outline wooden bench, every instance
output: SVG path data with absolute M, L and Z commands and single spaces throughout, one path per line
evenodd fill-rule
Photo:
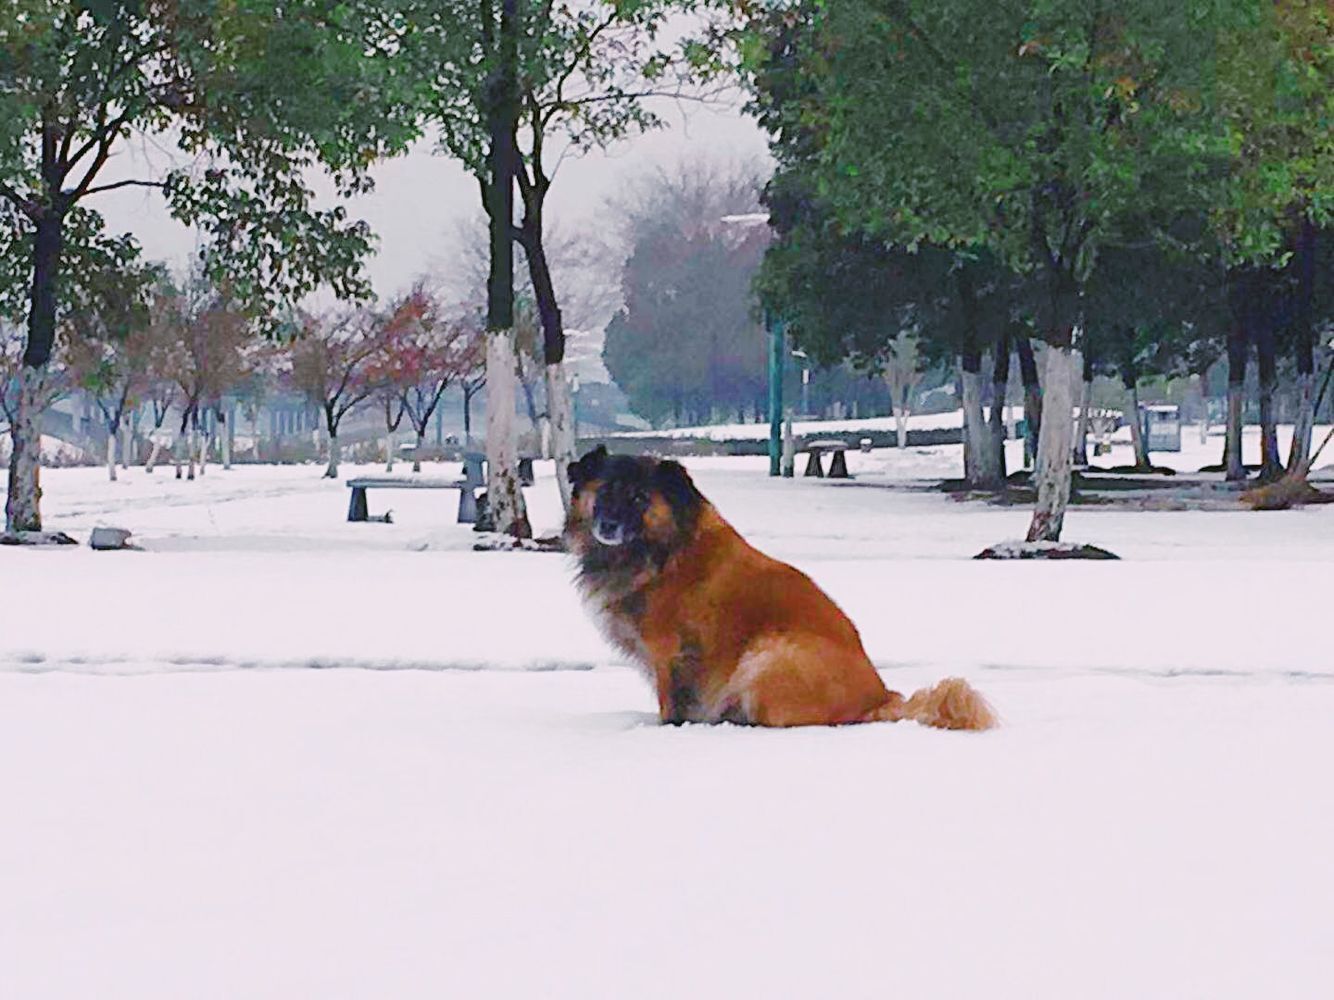
M 467 479 L 451 480 L 424 478 L 399 478 L 364 477 L 347 480 L 347 486 L 352 490 L 347 517 L 348 522 L 366 522 L 369 518 L 366 492 L 370 489 L 410 489 L 459 490 L 460 496 L 456 523 L 467 524 L 474 523 L 477 517 L 476 486 Z
M 834 439 L 809 441 L 800 449 L 809 455 L 804 476 L 809 477 L 825 477 L 822 458 L 823 454 L 827 452 L 832 455 L 827 478 L 848 479 L 852 478 L 847 469 L 845 454 L 849 447 L 845 441 Z

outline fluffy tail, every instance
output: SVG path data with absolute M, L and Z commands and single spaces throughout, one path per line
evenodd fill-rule
M 961 678 L 948 678 L 927 689 L 918 690 L 905 701 L 901 695 L 892 692 L 889 702 L 867 715 L 866 721 L 890 721 L 913 720 L 923 725 L 944 729 L 982 731 L 998 726 L 998 717 L 986 699 Z

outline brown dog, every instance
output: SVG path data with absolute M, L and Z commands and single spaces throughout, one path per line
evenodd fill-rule
M 657 690 L 661 720 L 668 723 L 725 721 L 766 726 L 824 725 L 909 719 L 941 728 L 981 730 L 995 726 L 996 716 L 985 700 L 962 679 L 948 679 L 907 699 L 887 689 L 864 651 L 855 625 L 805 574 L 750 547 L 699 492 L 681 464 L 649 458 L 610 455 L 600 446 L 569 468 L 574 495 L 565 536 L 579 562 L 579 586 L 612 642 L 647 671 Z

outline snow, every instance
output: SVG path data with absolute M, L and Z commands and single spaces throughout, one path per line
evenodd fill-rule
M 1334 973 L 1334 781 L 1334 679 L 1326 624 L 1334 510 L 1135 511 L 1122 506 L 1071 509 L 1065 538 L 1112 549 L 1122 562 L 976 562 L 984 546 L 1025 533 L 1028 509 L 954 500 L 925 488 L 927 478 L 958 473 L 959 446 L 848 454 L 854 482 L 768 479 L 765 457 L 688 460 L 700 486 L 753 542 L 809 572 L 852 615 L 887 683 L 905 691 L 954 673 L 971 679 L 1001 711 L 1003 727 L 987 734 L 942 733 L 904 724 L 793 731 L 657 726 L 650 691 L 612 652 L 579 608 L 562 555 L 473 553 L 473 533 L 453 523 L 454 493 L 371 491 L 372 513 L 394 508 L 394 524 L 346 523 L 347 487 L 319 479 L 319 466 L 212 468 L 196 483 L 134 469 L 110 484 L 100 468 L 44 471 L 46 527 L 85 539 L 98 524 L 128 528 L 144 552 L 0 549 L 0 996 L 20 998 L 661 997 L 1322 997 Z M 538 531 L 557 527 L 560 501 L 541 462 L 529 506 Z M 1222 442 L 1185 429 L 1183 454 L 1153 456 L 1189 470 L 1218 459 Z M 507 620 L 488 622 L 499 593 L 507 597 Z M 1123 444 L 1103 464 L 1130 460 Z
M 770 429 L 767 421 L 762 423 L 732 423 L 668 429 L 625 432 L 613 436 L 623 438 L 686 438 L 716 441 L 766 439 L 769 435 Z M 822 434 L 848 435 L 873 431 L 894 432 L 897 426 L 893 416 L 883 417 L 793 421 L 793 432 L 795 436 Z M 907 420 L 908 430 L 936 430 L 957 429 L 963 426 L 962 409 L 936 413 L 912 415 Z M 1023 418 L 1023 406 L 1011 406 L 1006 409 L 1007 419 L 1019 420 Z

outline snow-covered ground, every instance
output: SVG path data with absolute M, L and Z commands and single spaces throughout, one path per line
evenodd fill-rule
M 852 483 L 768 480 L 763 457 L 689 461 L 701 487 L 754 543 L 804 568 L 850 612 L 889 684 L 909 690 L 950 673 L 968 676 L 1001 710 L 1003 728 L 975 736 L 888 725 L 786 732 L 655 725 L 648 687 L 611 652 L 578 607 L 563 556 L 471 552 L 472 532 L 453 524 L 453 493 L 371 492 L 372 513 L 394 508 L 394 524 L 346 523 L 347 489 L 310 467 L 215 469 L 194 484 L 134 469 L 112 485 L 99 468 L 46 471 L 47 525 L 82 538 L 99 523 L 131 528 L 146 551 L 0 550 L 0 998 L 804 997 L 1327 997 L 1334 977 L 1334 676 L 1328 623 L 1334 511 L 1327 507 L 1276 513 L 1073 509 L 1065 534 L 1118 551 L 1120 563 L 987 563 L 968 559 L 985 545 L 1023 534 L 1028 510 L 957 501 L 904 481 L 957 473 L 958 447 L 851 454 Z M 539 529 L 555 529 L 559 505 L 548 468 L 529 495 Z M 1173 463 L 1190 470 L 1218 458 L 1222 440 L 1190 436 Z
M 769 436 L 769 423 L 754 422 L 706 425 L 668 429 L 624 432 L 612 436 L 626 438 L 686 438 L 719 441 L 731 440 L 762 439 Z M 799 436 L 826 433 L 840 436 L 874 431 L 895 432 L 897 424 L 892 415 L 879 417 L 809 420 L 794 421 L 793 434 Z M 928 414 L 911 415 L 906 422 L 910 430 L 936 430 L 961 428 L 963 424 L 962 409 Z M 1023 418 L 1023 408 L 1019 406 L 1006 407 L 1007 420 L 1019 420 Z

